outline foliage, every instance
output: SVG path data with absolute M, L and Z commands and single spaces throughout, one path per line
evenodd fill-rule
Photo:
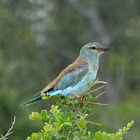
M 85 44 L 92 41 L 99 41 L 98 36 L 95 31 L 91 29 L 89 20 L 81 15 L 66 2 L 69 0 L 1 0 L 0 3 L 0 105 L 0 134 L 6 134 L 8 128 L 11 123 L 11 119 L 17 115 L 16 124 L 14 127 L 14 132 L 10 137 L 11 140 L 25 140 L 25 138 L 33 132 L 38 132 L 42 127 L 39 122 L 30 121 L 27 116 L 30 112 L 35 111 L 40 112 L 41 109 L 50 109 L 50 105 L 54 101 L 51 99 L 23 110 L 20 108 L 20 104 L 29 99 L 37 92 L 43 89 L 50 81 L 54 79 L 63 68 L 75 60 L 79 53 L 80 48 Z M 115 86 L 122 83 L 122 88 L 119 88 L 120 92 L 117 95 L 118 101 L 115 106 L 113 101 L 117 98 L 114 93 L 116 90 L 111 91 L 109 97 L 102 96 L 102 102 L 107 103 L 112 102 L 111 106 L 104 107 L 98 106 L 94 107 L 94 104 L 89 113 L 94 112 L 94 121 L 97 122 L 101 121 L 103 125 L 99 126 L 88 124 L 88 130 L 97 132 L 98 130 L 110 132 L 116 132 L 116 128 L 121 127 L 127 123 L 127 120 L 135 119 L 135 127 L 131 128 L 131 133 L 129 133 L 123 137 L 127 140 L 136 140 L 140 139 L 140 118 L 139 120 L 140 112 L 140 101 L 139 103 L 140 95 L 140 78 L 139 74 L 140 70 L 140 31 L 139 33 L 140 25 L 140 0 L 128 0 L 124 1 L 120 0 L 114 1 L 111 0 L 105 1 L 94 0 L 98 2 L 97 8 L 103 24 L 108 35 L 112 32 L 117 31 L 121 31 L 117 39 L 110 44 L 112 50 L 100 58 L 107 61 L 101 62 L 99 68 L 98 77 L 108 75 L 112 78 L 112 82 L 107 84 L 109 89 L 111 84 Z M 87 9 L 91 13 L 95 13 L 89 10 L 94 6 L 93 0 L 86 1 L 84 0 L 77 0 L 81 5 Z M 132 10 L 131 8 L 125 9 L 130 1 L 134 1 Z M 116 25 L 122 25 L 122 28 L 116 28 Z M 128 13 L 130 18 L 126 19 Z M 108 81 L 105 77 L 101 79 Z M 93 118 L 89 116 L 90 122 Z M 103 72 L 107 70 L 107 74 Z
M 62 96 L 52 97 L 50 98 L 54 98 L 59 101 L 57 101 L 57 106 L 52 105 L 50 111 L 51 114 L 48 114 L 47 110 L 42 110 L 41 113 L 36 112 L 32 112 L 32 114 L 28 116 L 30 120 L 38 120 L 44 123 L 45 123 L 45 125 L 41 131 L 41 132 L 36 133 L 32 133 L 31 137 L 27 137 L 27 140 L 39 140 L 37 139 L 46 140 L 73 140 L 121 140 L 124 134 L 128 132 L 126 131 L 133 125 L 134 121 L 132 121 L 126 125 L 128 126 L 123 128 L 124 129 L 119 129 L 119 132 L 110 134 L 105 132 L 101 132 L 99 131 L 94 134 L 93 132 L 87 130 L 87 124 L 89 123 L 93 125 L 101 125 L 101 124 L 89 121 L 87 119 L 91 114 L 86 113 L 91 110 L 91 106 L 88 104 L 97 104 L 93 101 L 96 101 L 97 99 L 101 94 L 95 97 L 91 96 L 91 92 L 85 92 L 83 96 L 79 98 L 78 96 L 76 100 L 70 98 L 66 98 Z M 59 106 L 63 105 L 66 107 L 63 112 L 61 109 L 58 109 L 58 105 Z M 97 82 L 96 80 L 95 83 Z M 89 87 L 88 90 L 90 89 Z
M 132 126 L 134 122 L 135 121 L 132 121 L 128 123 L 127 126 L 128 127 L 123 127 L 123 129 L 119 129 L 119 131 L 115 133 L 111 133 L 111 134 L 104 132 L 100 132 L 100 131 L 95 133 L 95 139 L 98 140 L 120 140 L 124 138 L 122 138 L 124 134 L 126 134 L 130 127 L 132 127 Z
M 62 112 L 60 108 L 58 111 L 58 106 L 54 106 L 53 104 L 50 111 L 51 113 L 49 116 L 46 110 L 42 110 L 40 114 L 37 112 L 32 112 L 32 114 L 28 117 L 32 120 L 38 120 L 42 122 L 45 122 L 45 125 L 41 131 L 41 132 L 36 133 L 32 133 L 31 137 L 27 137 L 27 140 L 35 140 L 39 139 L 44 140 L 48 139 L 49 140 L 55 139 L 59 140 L 80 140 L 78 139 L 85 140 L 121 140 L 124 134 L 126 134 L 128 129 L 133 125 L 134 121 L 131 121 L 131 122 L 127 124 L 127 127 L 123 127 L 123 129 L 119 129 L 119 132 L 110 134 L 105 132 L 103 132 L 97 131 L 94 136 L 93 132 L 87 131 L 87 123 L 91 123 L 95 125 L 97 125 L 97 123 L 86 121 L 88 120 L 84 120 L 88 117 L 88 114 L 85 113 L 90 109 L 90 106 L 84 105 L 83 105 L 82 109 L 81 107 L 75 116 L 75 112 L 72 112 L 72 110 L 68 109 L 64 112 Z

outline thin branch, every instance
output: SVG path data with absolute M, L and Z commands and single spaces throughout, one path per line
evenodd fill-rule
M 102 125 L 102 124 L 89 121 L 84 120 L 85 122 L 90 123 L 96 125 Z
M 87 103 L 98 105 L 104 106 L 105 105 L 110 105 L 108 104 L 104 104 L 100 103 L 90 102 L 87 101 Z
M 106 92 L 104 92 L 100 93 L 98 96 L 94 97 L 97 98 L 104 94 Z
M 83 100 L 82 99 L 79 103 L 78 107 L 75 112 L 74 117 L 75 117 L 79 110 L 81 105 L 82 102 L 83 104 Z
M 88 94 L 92 93 L 98 90 L 103 88 L 104 87 L 106 86 L 104 85 L 96 89 L 89 91 Z
M 100 82 L 98 78 L 97 80 L 92 83 L 85 92 L 84 96 L 85 94 L 85 96 L 90 93 L 92 92 L 90 92 L 88 92 L 91 88 L 93 86 L 100 83 L 101 84 L 107 84 L 107 82 L 101 81 Z M 103 87 L 101 87 L 99 88 L 98 88 L 92 91 L 93 92 L 94 91 L 98 90 L 99 89 Z
M 5 135 L 6 136 L 1 135 L 2 140 L 5 140 L 9 138 L 9 135 L 13 133 L 12 130 L 15 124 L 16 117 L 15 115 L 14 120 L 12 123 L 12 126 L 10 127 L 8 131 Z
M 91 116 L 92 115 L 94 114 L 92 113 L 87 116 L 85 117 L 87 118 Z
M 78 135 L 77 137 L 73 131 L 72 133 L 76 139 L 80 140 L 80 138 L 78 138 Z

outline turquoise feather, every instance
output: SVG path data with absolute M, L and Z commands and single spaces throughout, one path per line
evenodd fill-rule
M 59 94 L 63 96 L 67 96 L 71 97 L 78 96 L 82 96 L 85 91 L 86 91 L 88 87 L 87 85 L 92 84 L 96 78 L 97 73 L 99 65 L 99 58 L 101 54 L 105 51 L 110 50 L 109 48 L 102 47 L 99 43 L 93 42 L 95 43 L 90 43 L 86 45 L 83 47 L 82 48 L 80 52 L 80 55 L 76 61 L 74 62 L 61 72 L 59 76 L 43 90 L 39 93 L 44 93 L 47 95 L 51 96 L 55 96 Z M 39 96 L 21 105 L 23 107 L 42 101 L 42 96 Z

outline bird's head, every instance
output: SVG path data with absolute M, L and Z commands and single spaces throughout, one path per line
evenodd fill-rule
M 98 59 L 101 54 L 105 51 L 111 50 L 109 49 L 111 48 L 104 47 L 100 44 L 96 42 L 92 42 L 94 43 L 89 43 L 82 47 L 81 51 L 80 52 L 80 56 L 87 61 L 90 60 L 92 61 L 94 59 Z

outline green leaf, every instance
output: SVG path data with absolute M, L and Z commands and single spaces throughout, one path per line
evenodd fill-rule
M 63 125 L 68 126 L 72 126 L 72 123 L 70 122 L 64 122 Z
M 76 120 L 71 120 L 72 125 L 74 125 L 76 122 Z
M 100 140 L 102 140 L 102 133 L 99 131 L 95 133 L 95 139 Z
M 65 100 L 66 99 L 65 96 L 61 96 L 61 100 L 64 99 Z
M 80 137 L 85 135 L 86 133 L 87 128 L 83 128 L 85 129 L 80 129 L 79 135 Z
M 91 106 L 87 104 L 86 106 L 85 104 L 85 108 L 87 108 L 87 110 L 91 110 Z
M 44 93 L 41 94 L 43 100 L 45 100 L 51 97 L 52 96 L 49 96 Z
M 90 96 L 85 99 L 88 101 L 94 101 L 98 99 L 95 97 Z
M 123 131 L 125 132 L 130 128 L 125 127 L 123 127 Z
M 115 138 L 115 134 L 113 133 L 111 133 L 111 138 L 114 140 Z
M 88 130 L 88 135 L 90 140 L 93 140 L 94 138 L 93 133 L 89 131 Z
M 34 120 L 41 120 L 41 117 L 39 113 L 37 112 L 33 112 L 31 113 L 33 114 L 29 115 L 29 119 Z
M 61 104 L 61 100 L 59 100 L 55 103 L 59 105 Z
M 59 103 L 58 101 L 59 104 L 63 104 L 67 102 L 63 99 L 61 99 Z
M 72 134 L 68 136 L 68 138 L 69 140 L 73 140 L 74 138 L 74 134 L 73 136 Z
M 63 136 L 62 136 L 57 140 L 66 140 L 67 138 Z
M 26 138 L 28 139 L 26 140 L 32 140 L 30 136 Z M 2 140 L 1 138 L 0 140 Z
M 120 133 L 118 131 L 115 135 L 116 138 L 118 138 L 122 137 Z
M 44 127 L 45 132 L 49 132 L 47 134 L 51 132 L 53 129 L 52 125 L 48 123 L 46 123 L 46 125 Z
M 70 121 L 72 117 L 72 113 L 71 112 L 67 112 L 65 116 L 66 120 L 69 121 Z
M 55 125 L 57 130 L 61 130 L 59 129 L 64 125 L 57 122 L 52 123 Z
M 57 116 L 60 112 L 60 110 L 58 110 L 58 106 L 56 106 L 52 105 L 51 108 L 50 112 L 54 114 L 53 115 Z
M 40 116 L 41 114 L 42 120 L 42 121 L 46 121 L 47 119 L 47 111 L 46 110 L 42 110 Z
M 36 140 L 38 137 L 37 133 L 32 133 L 32 140 Z
M 120 135 L 122 135 L 123 131 L 124 130 L 120 129 L 119 130 Z
M 57 116 L 57 119 L 60 124 L 64 123 L 64 118 L 61 116 Z
M 43 138 L 44 138 L 44 134 L 41 132 L 39 132 L 37 133 L 38 137 Z
M 78 126 L 80 129 L 86 127 L 87 122 L 83 121 L 80 121 L 78 124 Z

